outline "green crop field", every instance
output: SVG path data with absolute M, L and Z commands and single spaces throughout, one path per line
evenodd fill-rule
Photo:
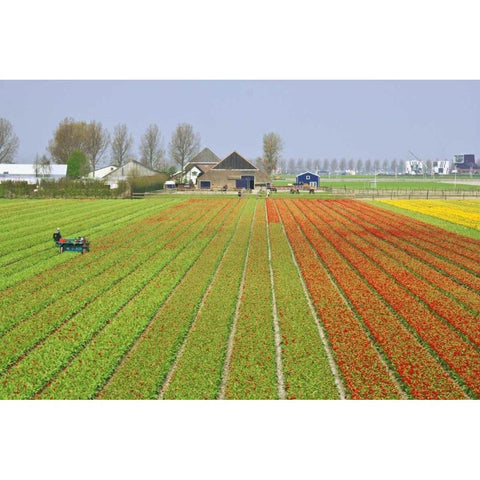
M 381 204 L 345 199 L 324 199 L 317 196 L 206 196 L 173 195 L 139 200 L 1 200 L 0 207 L 3 228 L 0 234 L 0 399 L 477 399 L 480 395 L 480 251 L 478 201 Z M 90 253 L 60 252 L 51 237 L 58 226 L 65 237 L 87 236 L 90 241 Z

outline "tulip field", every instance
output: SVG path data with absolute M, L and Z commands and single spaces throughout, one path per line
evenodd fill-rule
M 1 225 L 0 240 L 0 399 L 479 399 L 480 395 L 480 242 L 372 203 L 357 200 L 245 196 L 241 198 L 224 196 L 198 197 L 168 195 L 145 200 L 0 200 Z M 434 201 L 419 204 L 404 202 L 400 207 L 415 210 L 480 230 L 479 203 Z M 65 237 L 88 236 L 90 253 L 59 252 L 51 237 L 58 226 Z

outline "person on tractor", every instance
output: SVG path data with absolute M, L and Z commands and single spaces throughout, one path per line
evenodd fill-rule
M 56 232 L 54 232 L 53 237 L 54 241 L 59 242 L 62 237 L 61 233 L 60 232 L 60 228 L 57 228 Z

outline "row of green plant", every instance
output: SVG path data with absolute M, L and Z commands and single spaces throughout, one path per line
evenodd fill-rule
M 235 231 L 241 206 L 237 203 L 220 223 L 213 223 L 198 236 L 196 247 L 202 247 L 198 257 L 190 265 L 183 278 L 162 307 L 154 317 L 142 335 L 140 340 L 124 361 L 101 394 L 101 398 L 145 398 L 154 399 L 158 398 L 166 377 L 174 362 L 178 351 L 187 335 L 196 317 L 204 297 L 226 249 Z
M 52 269 L 48 269 L 25 282 L 2 292 L 2 304 L 0 308 L 0 315 L 2 319 L 2 324 L 0 328 L 0 336 L 18 322 L 33 315 L 82 286 L 86 279 L 92 280 L 117 263 L 132 255 L 128 247 L 135 241 L 135 249 L 142 250 L 154 243 L 159 245 L 165 237 L 173 234 L 178 235 L 178 230 L 175 223 L 167 221 L 168 217 L 155 215 L 154 219 L 159 221 L 140 221 L 116 231 L 102 240 L 109 243 L 110 248 L 93 250 L 89 255 L 74 257 L 71 262 L 65 263 Z M 188 212 L 186 208 L 175 218 L 180 222 Z M 15 308 L 10 307 L 14 302 Z
M 0 253 L 19 254 L 24 248 L 38 251 L 45 247 L 45 242 L 52 240 L 52 235 L 56 228 L 60 226 L 64 236 L 72 238 L 74 232 L 78 232 L 89 218 L 94 216 L 96 224 L 100 225 L 108 222 L 114 211 L 133 211 L 126 201 L 120 209 L 112 209 L 112 202 L 92 203 L 88 201 L 80 202 L 71 200 L 67 202 L 49 201 L 42 212 L 37 209 L 34 213 L 22 216 L 18 214 L 13 216 L 8 216 L 4 226 L 4 230 L 0 235 L 2 241 Z M 8 263 L 9 259 L 4 260 Z
M 40 215 L 38 223 L 44 232 L 34 237 L 40 236 L 41 240 L 26 237 L 20 240 L 24 248 L 19 248 L 14 244 L 8 256 L 9 265 L 4 264 L 6 256 L 2 258 L 2 262 L 5 266 L 2 270 L 2 276 L 0 280 L 0 289 L 3 289 L 41 272 L 46 269 L 62 263 L 69 260 L 72 254 L 67 253 L 62 255 L 58 255 L 58 250 L 55 246 L 52 239 L 53 231 L 42 224 Z M 164 201 L 150 202 L 141 209 L 131 202 L 111 203 L 108 218 L 104 218 L 101 223 L 95 215 L 97 207 L 101 207 L 101 201 L 96 201 L 90 205 L 90 209 L 85 212 L 82 224 L 65 222 L 62 228 L 64 236 L 75 237 L 79 235 L 87 236 L 91 242 L 91 248 L 110 248 L 109 243 L 98 242 L 102 237 L 132 222 L 146 217 L 163 208 Z M 72 202 L 71 211 L 75 211 L 75 202 Z M 65 218 L 70 217 L 66 214 Z M 181 199 L 176 201 L 185 201 Z
M 257 202 L 248 253 L 244 285 L 241 294 L 241 301 L 237 321 L 225 392 L 225 398 L 234 399 L 271 399 L 278 398 L 279 394 L 276 364 L 276 354 L 274 333 L 271 284 L 270 279 L 267 239 L 267 234 L 265 226 L 265 201 Z
M 218 398 L 220 391 L 229 338 L 240 292 L 239 290 L 249 242 L 255 202 L 249 199 L 239 217 L 235 233 L 226 251 L 198 315 L 193 328 L 188 337 L 182 354 L 178 361 L 170 382 L 162 396 L 166 399 L 213 399 Z
M 113 283 L 109 279 L 113 272 L 106 270 L 103 275 L 92 278 L 86 283 L 99 290 L 97 297 L 92 298 L 62 323 L 56 325 L 39 345 L 8 372 L 8 390 L 4 393 L 9 399 L 16 395 L 30 396 L 40 389 L 46 388 L 47 396 L 50 383 L 55 384 L 59 381 L 54 377 L 73 360 L 76 354 L 100 335 L 118 316 L 127 314 L 129 318 L 140 313 L 129 307 L 133 303 L 137 309 L 139 304 L 134 301 L 149 284 L 156 286 L 160 279 L 170 282 L 172 277 L 167 270 L 169 265 L 175 261 L 176 255 L 194 242 L 198 234 L 211 218 L 211 213 L 194 221 L 196 209 L 192 206 L 186 209 L 189 214 L 185 217 L 181 227 L 174 230 L 173 235 L 167 232 L 179 223 L 172 219 L 165 222 L 168 227 L 162 236 L 157 235 L 162 233 L 162 223 L 153 223 L 154 228 L 150 235 L 150 240 L 144 248 L 134 249 L 134 239 L 130 239 L 126 251 L 131 253 L 113 269 L 118 272 Z M 23 388 L 12 390 L 26 375 L 34 385 L 29 390 Z M 108 295 L 103 287 L 103 283 L 109 283 Z M 75 291 L 67 299 L 75 300 Z M 63 300 L 58 300 L 52 307 L 58 306 Z M 151 295 L 154 300 L 158 299 L 158 295 Z M 30 318 L 26 323 L 33 326 Z M 73 303 L 78 303 L 82 296 Z M 102 360 L 97 356 L 97 362 Z M 156 235 L 157 241 L 153 241 Z
M 281 223 L 276 221 L 268 223 L 274 283 L 274 288 L 282 341 L 282 360 L 286 397 L 290 399 L 331 399 L 339 397 L 334 377 L 318 326 L 310 310 L 309 304 L 301 281 L 298 269 L 293 259 L 289 244 Z M 268 208 L 276 209 L 274 202 L 270 198 L 267 202 Z
M 115 316 L 111 317 L 105 327 L 95 335 L 87 345 L 38 397 L 43 398 L 94 398 L 106 384 L 106 392 L 114 384 L 115 372 L 120 370 L 128 359 L 127 354 L 137 344 L 143 333 L 149 326 L 181 280 L 199 257 L 230 209 L 217 205 L 211 210 L 196 216 L 198 220 L 184 221 L 182 227 L 188 227 L 190 222 L 196 225 L 183 237 L 167 244 L 163 249 L 170 259 L 160 271 L 156 265 L 150 263 L 145 265 L 144 274 L 148 274 L 151 278 L 142 288 Z M 137 373 L 133 371 L 130 381 L 134 386 Z M 132 392 L 128 391 L 122 394 L 127 398 L 134 395 L 136 389 Z M 155 361 L 146 367 L 154 368 Z

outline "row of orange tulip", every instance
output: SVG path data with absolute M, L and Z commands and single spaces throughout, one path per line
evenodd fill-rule
M 447 363 L 453 359 L 449 353 L 454 346 L 460 345 L 468 350 L 464 358 L 457 358 L 455 365 L 449 367 L 472 387 L 470 375 L 465 369 L 466 365 L 474 366 L 476 362 L 473 349 L 441 322 L 435 316 L 415 295 L 399 284 L 398 280 L 406 273 L 392 258 L 385 255 L 377 247 L 366 244 L 365 238 L 369 238 L 364 231 L 358 236 L 336 219 L 327 206 L 311 208 L 301 205 L 302 211 L 323 234 L 318 246 L 325 256 L 325 261 L 329 263 L 329 257 L 325 253 L 330 247 L 332 256 L 335 251 L 350 265 L 351 275 L 347 276 L 341 269 L 335 277 L 344 290 L 350 301 L 370 330 L 372 335 L 391 363 L 393 371 L 397 372 L 412 396 L 416 398 L 464 398 L 465 394 L 456 382 L 458 378 L 449 374 L 442 363 L 437 361 L 437 355 Z M 425 336 L 420 326 L 428 322 L 431 334 Z M 392 275 L 397 273 L 397 279 Z

